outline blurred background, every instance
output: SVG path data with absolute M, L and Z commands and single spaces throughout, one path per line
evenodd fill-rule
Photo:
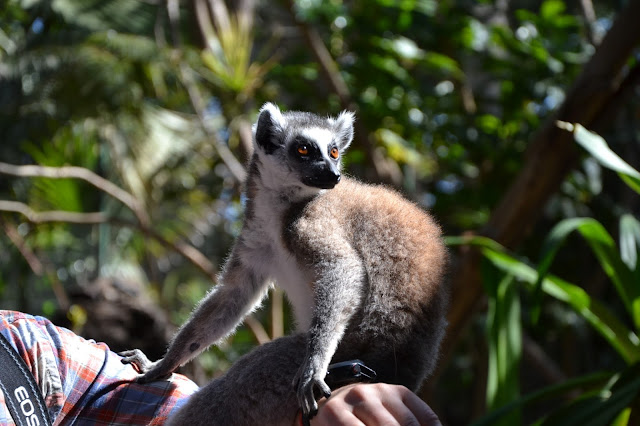
M 107 342 L 113 350 L 141 347 L 151 359 L 161 357 L 172 334 L 211 285 L 242 223 L 244 166 L 252 151 L 251 125 L 264 101 L 275 101 L 282 109 L 334 114 L 346 109 L 356 112 L 356 137 L 344 161 L 348 174 L 395 187 L 436 216 L 446 234 L 452 257 L 448 280 L 451 290 L 450 326 L 437 371 L 420 392 L 446 424 L 638 424 L 640 379 L 635 363 L 640 359 L 640 270 L 637 264 L 640 169 L 640 2 L 592 0 L 397 0 L 242 0 L 3 0 L 0 13 L 0 307 L 44 315 L 86 337 Z M 292 330 L 290 311 L 282 294 L 276 290 L 231 338 L 197 358 L 184 371 L 201 384 L 217 375 L 254 346 Z M 556 120 L 583 125 L 567 129 L 558 128 Z

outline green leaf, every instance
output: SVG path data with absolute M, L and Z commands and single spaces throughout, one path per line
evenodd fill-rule
M 543 279 L 542 288 L 545 293 L 569 305 L 589 323 L 622 357 L 629 364 L 640 360 L 640 340 L 636 334 L 627 327 L 601 303 L 597 299 L 593 299 L 581 288 L 554 276 L 549 275 Z M 521 261 L 516 259 L 502 251 L 496 251 L 490 248 L 485 248 L 481 251 L 493 264 L 504 272 L 512 275 L 532 287 L 538 278 L 537 270 Z
M 445 75 L 449 75 L 455 78 L 461 78 L 464 74 L 461 69 L 457 61 L 451 57 L 431 51 L 425 53 L 424 57 L 424 61 L 426 66 Z
M 640 173 L 627 163 L 614 152 L 610 148 L 604 139 L 600 136 L 588 130 L 581 125 L 563 122 L 558 122 L 558 126 L 569 131 L 573 132 L 576 142 L 589 152 L 601 165 L 620 174 L 621 179 L 636 192 L 640 194 Z
M 384 71 L 401 81 L 405 81 L 409 76 L 407 70 L 402 67 L 395 59 L 390 57 L 373 54 L 369 58 L 372 64 L 377 68 Z
M 155 10 L 154 5 L 137 0 L 55 0 L 51 2 L 51 8 L 64 17 L 67 22 L 89 30 L 96 31 L 112 29 L 118 31 L 139 32 L 147 32 L 152 29 L 155 21 Z
M 640 223 L 636 218 L 629 214 L 626 214 L 621 217 L 619 227 L 620 231 L 619 240 L 621 256 L 622 260 L 631 270 L 635 270 L 637 266 L 637 249 L 640 244 Z
M 540 10 L 540 14 L 543 19 L 548 20 L 556 17 L 562 14 L 565 9 L 565 5 L 563 1 L 557 0 L 547 0 L 543 2 Z
M 424 162 L 421 154 L 416 150 L 405 140 L 397 133 L 388 129 L 377 129 L 374 134 L 377 140 L 379 140 L 386 148 L 387 155 L 398 163 L 402 163 L 409 164 L 415 167 L 419 167 Z
M 610 381 L 613 376 L 611 372 L 597 372 L 570 379 L 562 383 L 552 385 L 526 395 L 511 402 L 491 412 L 472 423 L 472 426 L 491 426 L 495 425 L 497 421 L 514 409 L 524 407 L 542 401 L 562 396 L 567 394 L 571 391 L 588 389 L 597 386 L 602 386 L 602 384 Z
M 622 301 L 633 319 L 636 329 L 640 329 L 640 292 L 632 272 L 622 260 L 613 239 L 600 223 L 591 218 L 573 218 L 562 221 L 555 226 L 547 238 L 543 247 L 542 259 L 538 268 L 538 278 L 534 286 L 534 296 L 539 301 L 541 293 L 540 289 L 542 280 L 547 273 L 556 254 L 562 244 L 570 233 L 577 231 L 582 235 L 593 251 L 602 267 L 613 283 Z M 539 313 L 539 303 L 538 308 L 533 311 Z
M 610 426 L 627 426 L 629 423 L 630 416 L 632 411 L 630 407 L 627 407 L 621 411 L 612 422 Z
M 548 275 L 542 280 L 542 291 L 550 296 L 568 304 L 590 324 L 620 355 L 629 364 L 640 360 L 640 340 L 636 334 L 626 326 L 602 304 L 596 299 L 592 299 L 583 289 L 554 276 Z M 506 249 L 498 243 L 486 237 L 478 236 L 466 236 L 462 237 L 449 237 L 444 240 L 449 245 L 470 245 L 479 247 L 484 255 L 500 270 L 515 277 L 528 285 L 532 289 L 538 278 L 538 272 L 526 263 L 515 258 L 506 253 Z
M 500 244 L 494 240 L 490 238 L 482 236 L 445 236 L 444 239 L 446 245 L 453 246 L 464 246 L 468 245 L 473 246 L 490 249 L 490 250 L 498 252 L 504 252 L 505 248 Z
M 477 125 L 485 132 L 490 134 L 494 134 L 498 131 L 502 124 L 500 118 L 490 114 L 486 114 L 479 116 L 476 120 Z
M 522 336 L 520 314 L 520 303 L 517 288 L 511 275 L 496 276 L 497 269 L 485 261 L 482 270 L 483 280 L 488 291 L 489 299 L 487 317 L 487 330 L 489 342 L 488 346 L 489 354 L 488 358 L 487 397 L 487 409 L 491 411 L 507 404 L 517 399 L 520 391 L 519 384 L 519 365 L 521 357 L 522 341 Z M 495 424 L 513 425 L 522 423 L 519 411 L 512 411 Z
M 615 380 L 598 394 L 579 399 L 563 407 L 542 422 L 543 426 L 561 426 L 570 425 L 591 426 L 608 425 L 635 400 L 640 390 L 640 375 L 639 366 L 636 364 L 626 370 Z

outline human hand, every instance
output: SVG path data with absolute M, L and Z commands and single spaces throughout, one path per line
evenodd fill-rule
M 346 386 L 335 390 L 330 398 L 319 400 L 319 412 L 311 421 L 311 426 L 329 426 L 342 425 L 346 426 L 365 425 L 371 426 L 380 425 L 423 426 L 441 426 L 439 419 L 427 404 L 412 392 L 403 386 L 380 383 L 370 384 L 361 383 Z

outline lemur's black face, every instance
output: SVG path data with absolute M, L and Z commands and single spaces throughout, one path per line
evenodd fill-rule
M 332 141 L 326 144 L 318 142 L 304 135 L 296 135 L 288 145 L 287 154 L 290 159 L 290 166 L 296 170 L 303 184 L 307 186 L 323 189 L 331 189 L 340 181 L 341 175 L 339 167 L 340 152 L 337 143 Z

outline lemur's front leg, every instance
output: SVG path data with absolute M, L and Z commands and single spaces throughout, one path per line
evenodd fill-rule
M 323 265 L 318 265 L 318 278 L 314 285 L 315 309 L 311 326 L 308 333 L 307 355 L 295 379 L 295 383 L 299 403 L 306 421 L 317 413 L 318 407 L 313 390 L 317 387 L 326 398 L 330 396 L 331 390 L 324 380 L 330 362 L 342 337 L 351 317 L 360 305 L 363 296 L 364 270 L 356 256 L 345 256 L 339 259 L 332 258 Z
M 123 362 L 130 362 L 136 364 L 143 374 L 137 381 L 144 383 L 164 378 L 168 376 L 180 366 L 187 362 L 218 340 L 233 332 L 238 324 L 263 298 L 268 288 L 267 282 L 255 273 L 252 269 L 245 266 L 237 255 L 232 254 L 221 274 L 220 281 L 198 305 L 187 323 L 182 326 L 171 342 L 167 352 L 161 360 L 151 363 L 142 352 L 138 350 L 123 352 Z

